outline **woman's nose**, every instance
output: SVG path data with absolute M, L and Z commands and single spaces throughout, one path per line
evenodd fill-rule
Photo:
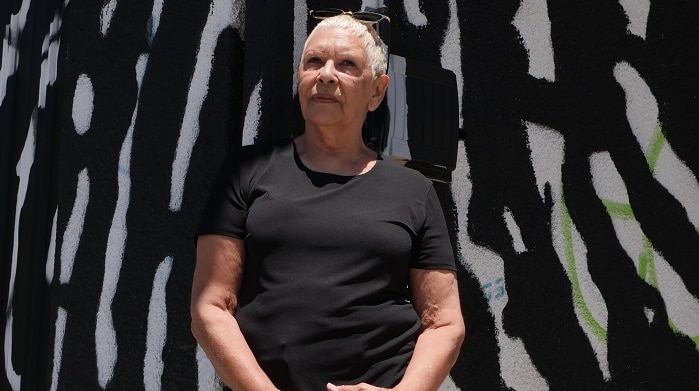
M 318 81 L 322 83 L 334 83 L 336 80 L 335 68 L 332 61 L 327 61 L 324 66 L 319 69 L 318 77 Z

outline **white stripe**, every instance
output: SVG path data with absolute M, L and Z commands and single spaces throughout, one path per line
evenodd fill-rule
M 151 14 L 150 23 L 150 29 L 148 37 L 147 36 L 149 46 L 151 46 L 154 38 L 157 32 L 160 22 L 160 18 L 163 8 L 164 0 L 155 0 L 153 6 Z
M 293 26 L 294 36 L 293 59 L 292 64 L 292 73 L 293 77 L 292 82 L 292 98 L 296 94 L 298 81 L 297 69 L 299 65 L 302 54 L 304 44 L 307 37 L 307 27 L 308 9 L 305 1 L 299 0 L 294 0 L 294 22 Z
M 50 391 L 57 391 L 58 379 L 62 362 L 62 352 L 65 333 L 65 329 L 67 321 L 67 313 L 65 309 L 58 307 L 57 312 L 57 316 L 55 328 L 54 354 L 54 358 L 51 381 Z
M 60 263 L 61 269 L 59 279 L 60 284 L 67 284 L 70 280 L 72 274 L 75 258 L 80 241 L 83 229 L 86 211 L 89 202 L 90 190 L 90 182 L 87 168 L 84 168 L 78 175 L 78 179 L 76 189 L 76 195 L 70 217 L 63 235 L 63 240 L 61 248 Z
M 417 0 L 404 0 L 404 6 L 408 22 L 417 27 L 423 27 L 427 25 L 428 21 L 426 16 L 421 12 L 420 7 Z
M 450 11 L 449 22 L 441 49 L 441 66 L 445 69 L 451 70 L 455 74 L 457 87 L 457 91 L 459 106 L 459 126 L 463 127 L 463 114 L 461 109 L 463 98 L 463 81 L 461 55 L 461 42 L 459 20 L 458 21 L 456 0 L 449 0 Z
M 56 210 L 54 213 L 51 232 L 50 236 L 49 245 L 47 252 L 47 256 L 45 270 L 45 276 L 47 285 L 51 285 L 53 281 L 55 268 L 55 257 L 56 255 L 55 250 L 56 242 L 57 220 L 57 215 L 58 211 Z
M 258 130 L 262 107 L 261 96 L 261 88 L 262 80 L 260 80 L 251 93 L 246 111 L 243 129 L 242 145 L 253 145 L 258 134 L 257 130 Z
M 110 0 L 104 4 L 100 16 L 100 32 L 103 37 L 107 35 L 111 22 L 112 18 L 118 4 L 117 0 Z
M 232 1 L 220 0 L 213 0 L 207 21 L 203 29 L 194 72 L 190 83 L 186 106 L 172 168 L 170 198 L 169 207 L 171 211 L 179 211 L 181 207 L 185 181 L 187 174 L 192 151 L 199 134 L 199 117 L 203 103 L 207 95 L 216 44 L 219 36 L 224 29 L 234 24 L 233 16 L 238 14 L 237 4 Z
M 19 390 L 21 383 L 21 376 L 14 370 L 12 357 L 13 347 L 13 302 L 18 258 L 19 236 L 19 228 L 21 213 L 26 200 L 28 189 L 30 173 L 35 159 L 36 139 L 36 109 L 30 120 L 30 124 L 22 151 L 16 169 L 16 173 L 19 178 L 19 182 L 15 212 L 15 218 L 13 240 L 12 257 L 10 275 L 8 286 L 8 296 L 6 310 L 6 316 L 4 346 L 4 351 L 5 371 L 7 376 L 7 380 L 13 391 Z
M 555 79 L 555 68 L 553 48 L 551 37 L 551 24 L 548 16 L 548 12 L 546 0 L 523 0 L 520 7 L 517 12 L 512 23 L 520 33 L 525 47 L 527 51 L 529 65 L 528 72 L 531 76 L 553 82 Z
M 210 361 L 199 345 L 197 345 L 196 352 L 198 379 L 198 390 L 203 391 L 218 391 L 222 390 L 222 386 Z
M 55 11 L 53 19 L 49 27 L 49 31 L 45 36 L 42 46 L 42 59 L 41 66 L 40 87 L 38 101 L 38 108 L 44 108 L 46 104 L 46 94 L 48 87 L 55 83 L 57 76 L 57 60 L 60 42 L 59 34 L 62 21 L 59 12 Z
M 167 316 L 166 287 L 170 273 L 172 269 L 173 258 L 169 256 L 162 261 L 157 270 L 154 278 L 149 308 L 147 323 L 146 348 L 144 363 L 144 381 L 145 391 L 157 391 L 161 390 L 161 379 L 164 366 L 162 356 L 167 336 Z
M 2 63 L 0 66 L 0 105 L 2 104 L 6 95 L 8 79 L 13 76 L 17 69 L 19 60 L 18 53 L 19 42 L 26 22 L 31 1 L 25 0 L 17 14 L 11 14 L 9 24 L 5 26 L 5 35 L 3 39 L 2 56 Z
M 111 306 L 116 290 L 123 261 L 124 250 L 127 237 L 127 228 L 126 219 L 130 201 L 131 180 L 130 175 L 130 162 L 132 149 L 133 133 L 138 112 L 142 79 L 148 62 L 148 55 L 143 54 L 139 57 L 136 67 L 136 79 L 138 88 L 135 107 L 132 116 L 131 123 L 121 147 L 117 172 L 118 190 L 117 200 L 112 222 L 108 236 L 105 257 L 104 275 L 97 317 L 97 321 L 95 333 L 98 376 L 99 383 L 104 388 L 112 378 L 114 368 L 117 358 L 118 347 L 113 323 Z
M 619 0 L 620 5 L 623 7 L 628 19 L 627 31 L 644 39 L 646 38 L 648 15 L 649 15 L 651 0 Z
M 72 105 L 72 118 L 76 134 L 83 135 L 89 130 L 91 122 L 93 111 L 94 93 L 92 84 L 90 78 L 85 74 L 81 74 L 76 82 Z

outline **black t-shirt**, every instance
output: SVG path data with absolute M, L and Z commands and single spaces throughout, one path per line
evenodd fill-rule
M 199 234 L 215 233 L 244 239 L 246 247 L 245 272 L 236 318 L 246 339 L 262 368 L 279 389 L 308 391 L 325 390 L 325 383 L 348 384 L 364 382 L 389 388 L 399 382 L 411 357 L 420 326 L 420 319 L 411 303 L 408 282 L 408 268 L 455 270 L 453 253 L 441 207 L 431 182 L 419 173 L 388 160 L 379 160 L 371 170 L 361 175 L 345 176 L 315 172 L 305 167 L 296 153 L 293 141 L 277 145 L 243 147 L 218 178 L 201 221 Z

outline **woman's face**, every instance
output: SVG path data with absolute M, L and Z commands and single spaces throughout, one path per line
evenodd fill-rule
M 301 109 L 307 124 L 322 126 L 336 125 L 340 126 L 357 125 L 361 127 L 367 112 L 375 109 L 383 97 L 388 81 L 385 75 L 374 79 L 369 66 L 365 49 L 360 38 L 348 34 L 341 29 L 330 27 L 325 27 L 315 31 L 308 42 L 299 67 L 298 88 Z

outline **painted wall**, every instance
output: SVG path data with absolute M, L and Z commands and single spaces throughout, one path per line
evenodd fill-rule
M 689 0 L 574 0 L 337 1 L 332 5 L 350 10 L 385 5 L 391 17 L 390 52 L 450 69 L 457 75 L 463 136 L 452 184 L 437 184 L 459 262 L 459 282 L 468 332 L 461 356 L 443 390 L 491 390 L 688 389 L 699 386 L 699 136 L 699 80 L 691 54 L 699 47 L 699 5 Z M 236 145 L 267 141 L 288 134 L 296 124 L 294 66 L 308 28 L 307 10 L 328 6 L 323 0 L 280 2 L 257 0 L 166 1 L 12 0 L 0 4 L 1 67 L 0 72 L 0 293 L 5 309 L 0 389 L 15 390 L 217 390 L 214 373 L 189 332 L 189 291 L 194 259 L 193 233 L 213 175 L 226 153 Z

